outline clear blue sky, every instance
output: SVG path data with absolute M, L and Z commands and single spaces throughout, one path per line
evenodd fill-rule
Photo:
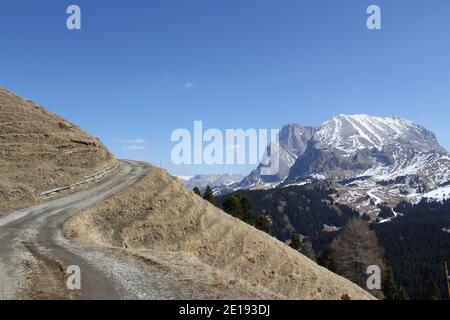
M 338 113 L 366 113 L 376 115 L 395 115 L 415 121 L 436 133 L 441 144 L 450 150 L 450 0 L 348 0 L 344 1 L 296 0 L 116 0 L 107 1 L 93 0 L 54 1 L 2 0 L 0 14 L 0 85 L 32 100 L 49 109 L 62 115 L 104 141 L 118 157 L 146 160 L 155 164 L 161 163 L 174 174 L 189 175 L 199 172 L 249 171 L 250 167 L 177 167 L 171 164 L 170 151 L 174 144 L 170 140 L 170 133 L 177 128 L 192 128 L 194 120 L 202 120 L 207 128 L 279 128 L 288 121 L 316 126 Z M 370 3 L 381 6 L 383 31 L 369 31 L 366 27 L 366 9 Z M 66 30 L 66 9 L 69 4 L 78 4 L 82 11 L 82 31 Z M 127 150 L 125 140 L 145 140 L 145 149 Z

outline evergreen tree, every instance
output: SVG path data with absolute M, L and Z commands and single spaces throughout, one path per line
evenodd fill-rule
M 213 204 L 215 204 L 214 196 L 212 190 L 210 186 L 208 185 L 203 195 L 203 199 Z
M 240 204 L 241 210 L 241 219 L 249 224 L 253 225 L 254 227 L 256 224 L 256 219 L 257 217 L 252 210 L 252 206 L 248 198 L 241 195 L 239 195 Z
M 193 190 L 193 191 L 196 195 L 201 196 L 201 192 L 199 188 L 198 187 L 194 187 Z
M 235 193 L 230 193 L 223 203 L 222 208 L 223 206 L 223 210 L 229 214 L 242 220 L 244 216 L 244 211 L 242 207 L 242 203 L 240 194 Z
M 399 296 L 399 289 L 398 289 L 393 277 L 392 273 L 391 268 L 388 267 L 384 270 L 382 280 L 381 286 L 382 284 L 382 291 L 384 295 L 384 299 L 387 300 L 398 300 Z
M 336 273 L 336 266 L 334 261 L 333 260 L 334 252 L 333 254 L 333 249 L 329 246 L 323 249 L 319 255 L 317 260 L 318 264 L 322 266 L 335 273 Z
M 301 242 L 301 240 L 299 234 L 295 233 L 294 233 L 291 238 L 291 240 L 290 247 L 291 247 L 296 250 L 300 250 Z
M 229 214 L 251 225 L 260 230 L 270 234 L 271 221 L 265 216 L 256 214 L 252 211 L 252 207 L 251 203 L 248 198 L 237 193 L 231 193 L 226 198 L 222 205 L 223 210 Z
M 271 223 L 269 219 L 261 215 L 257 215 L 255 219 L 255 225 L 254 225 L 257 229 L 265 232 L 268 234 L 270 234 L 270 229 Z
M 398 294 L 398 300 L 409 300 L 409 296 L 405 288 L 403 287 L 401 287 Z
M 429 280 L 426 285 L 425 287 L 424 298 L 426 300 L 442 300 L 441 294 L 437 286 L 435 281 L 431 280 Z
M 304 240 L 301 245 L 300 248 L 300 252 L 307 257 L 315 262 L 316 262 L 316 255 L 311 242 L 307 240 Z

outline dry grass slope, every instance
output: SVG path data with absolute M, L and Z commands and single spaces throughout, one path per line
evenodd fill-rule
M 64 119 L 0 87 L 0 214 L 21 208 L 27 207 L 39 201 L 39 194 L 47 190 L 68 185 L 83 180 L 83 177 L 101 170 L 114 163 L 115 159 L 110 153 L 97 139 L 92 137 Z
M 151 172 L 142 180 L 132 187 L 98 205 L 93 207 L 69 220 L 64 227 L 66 236 L 84 245 L 104 247 L 119 247 L 128 252 L 178 272 L 184 277 L 209 282 L 209 285 L 246 293 L 244 297 L 294 299 L 342 299 L 346 294 L 352 299 L 374 299 L 371 295 L 349 281 L 326 270 L 284 244 L 225 213 L 211 205 L 184 188 L 177 180 L 161 169 L 152 168 Z

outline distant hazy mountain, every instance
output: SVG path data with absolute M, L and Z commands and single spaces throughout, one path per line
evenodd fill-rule
M 396 204 L 400 199 L 417 200 L 424 196 L 442 198 L 449 197 L 450 171 L 450 156 L 446 150 L 439 145 L 434 134 L 421 126 L 396 117 L 377 117 L 365 115 L 338 115 L 317 128 L 287 125 L 280 132 L 280 172 L 278 176 L 265 177 L 259 175 L 261 165 L 239 184 L 234 187 L 254 189 L 303 183 L 316 179 L 326 179 L 335 183 L 339 194 L 339 201 L 351 205 L 360 211 L 375 214 L 380 211 L 378 207 L 381 203 Z
M 200 190 L 204 190 L 208 185 L 212 188 L 217 188 L 226 187 L 233 184 L 241 181 L 245 177 L 240 174 L 224 174 L 220 175 L 216 174 L 210 174 L 208 175 L 197 175 L 183 182 L 187 188 L 192 189 L 197 186 Z

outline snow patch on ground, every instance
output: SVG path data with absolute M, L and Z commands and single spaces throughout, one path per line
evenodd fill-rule
M 367 194 L 370 198 L 374 199 L 375 205 L 379 204 L 383 202 L 382 199 L 375 195 L 374 192 L 378 191 L 377 190 L 377 189 L 372 189 L 368 191 L 367 190 Z
M 310 181 L 304 181 L 300 182 L 288 184 L 282 187 L 285 188 L 293 186 L 302 186 L 307 185 L 311 183 Z
M 450 199 L 450 184 L 449 186 L 445 186 L 434 190 L 430 192 L 424 194 L 422 197 L 423 198 L 436 199 L 434 200 L 442 201 L 448 199 Z

